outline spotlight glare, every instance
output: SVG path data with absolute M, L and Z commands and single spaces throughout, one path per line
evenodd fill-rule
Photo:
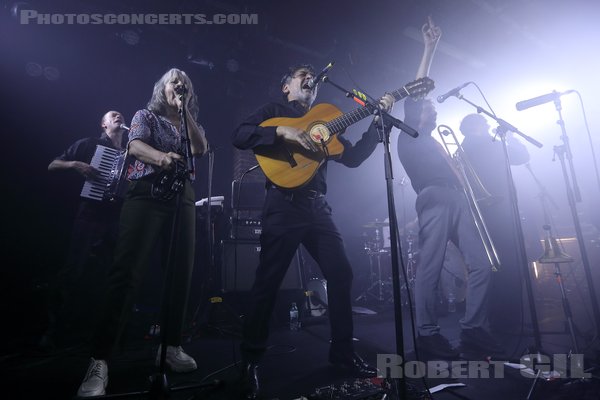
M 140 37 L 139 33 L 133 30 L 128 30 L 123 31 L 120 35 L 119 35 L 122 40 L 127 44 L 131 46 L 137 45 L 140 41 Z
M 20 17 L 21 11 L 25 9 L 26 10 L 31 8 L 30 4 L 25 2 L 14 2 L 10 9 L 11 17 L 17 19 L 21 18 Z
M 43 68 L 39 63 L 33 62 L 27 62 L 25 66 L 25 70 L 27 75 L 33 77 L 37 77 L 41 76 L 43 72 Z
M 188 55 L 187 59 L 190 63 L 198 65 L 209 68 L 211 71 L 215 66 L 215 64 L 211 61 L 201 58 L 195 57 L 192 55 Z
M 57 68 L 52 66 L 47 66 L 49 67 L 45 67 L 43 72 L 46 79 L 50 81 L 57 81 L 60 77 L 60 72 Z
M 229 72 L 233 72 L 234 73 L 238 71 L 239 71 L 239 62 L 235 59 L 231 58 L 233 59 L 228 59 L 226 62 L 226 67 Z

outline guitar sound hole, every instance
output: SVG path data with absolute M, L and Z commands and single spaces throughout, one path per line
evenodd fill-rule
M 315 143 L 320 143 L 329 141 L 331 134 L 328 128 L 323 124 L 315 124 L 310 130 L 309 134 L 311 138 Z

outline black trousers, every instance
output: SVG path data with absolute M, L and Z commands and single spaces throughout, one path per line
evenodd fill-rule
M 353 327 L 351 303 L 352 269 L 346 254 L 342 238 L 331 217 L 331 209 L 323 196 L 315 198 L 314 193 L 298 192 L 291 194 L 272 188 L 267 191 L 263 212 L 260 259 L 255 281 L 251 291 L 253 304 L 252 310 L 246 318 L 244 325 L 244 336 L 241 346 L 243 358 L 247 361 L 258 362 L 266 350 L 270 320 L 280 285 L 299 245 L 302 243 L 318 264 L 328 284 L 328 309 L 331 327 L 332 351 L 345 353 L 353 351 L 352 339 Z
M 119 225 L 119 237 L 114 260 L 108 275 L 108 292 L 99 323 L 92 340 L 92 356 L 98 359 L 106 359 L 110 357 L 127 322 L 135 297 L 155 247 L 160 245 L 163 269 L 167 267 L 166 263 L 173 219 L 176 208 L 176 198 L 165 202 L 151 197 L 151 181 L 139 180 L 131 182 L 122 209 Z M 173 277 L 169 298 L 163 300 L 163 319 L 166 307 L 169 315 L 168 328 L 166 332 L 168 345 L 178 346 L 181 342 L 181 333 L 185 315 L 191 275 L 193 270 L 195 235 L 195 215 L 194 192 L 190 182 L 187 180 L 182 193 L 179 225 L 179 230 L 175 234 L 174 258 L 171 265 Z
M 514 331 L 520 327 L 523 307 L 522 272 L 522 261 L 519 255 L 516 228 L 514 221 L 514 214 L 507 199 L 503 199 L 501 203 L 497 204 L 492 208 L 482 209 L 482 214 L 498 253 L 501 266 L 498 271 L 492 274 L 492 283 L 490 297 L 490 323 L 493 331 Z
M 72 345 L 74 340 L 83 340 L 89 337 L 95 321 L 92 317 L 97 314 L 101 304 L 97 299 L 106 292 L 106 277 L 108 268 L 112 262 L 113 252 L 117 239 L 120 205 L 83 200 L 80 204 L 73 226 L 66 263 L 61 267 L 52 283 L 48 301 L 48 309 L 49 325 L 46 334 L 54 336 L 62 342 Z

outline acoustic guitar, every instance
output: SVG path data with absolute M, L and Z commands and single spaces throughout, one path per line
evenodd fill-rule
M 285 142 L 254 149 L 254 153 L 259 165 L 266 176 L 276 186 L 286 189 L 293 189 L 301 187 L 311 180 L 322 163 L 329 158 L 341 157 L 344 147 L 337 136 L 344 132 L 346 128 L 372 115 L 370 109 L 365 106 L 353 110 L 347 113 L 343 113 L 334 105 L 323 103 L 317 105 L 301 118 L 290 118 L 280 117 L 268 119 L 259 125 L 263 127 L 278 126 L 288 126 L 300 129 L 308 133 L 310 137 L 317 145 L 318 151 L 310 151 L 295 143 Z M 424 96 L 434 88 L 434 83 L 430 78 L 424 77 L 409 83 L 400 89 L 390 93 L 396 102 L 408 96 L 415 97 Z

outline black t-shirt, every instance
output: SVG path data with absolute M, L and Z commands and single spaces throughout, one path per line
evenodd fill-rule
M 503 145 L 499 140 L 493 141 L 491 136 L 467 136 L 461 144 L 468 159 L 487 191 L 494 196 L 508 196 L 508 178 L 506 168 L 506 162 L 504 154 Z M 525 146 L 516 139 L 507 140 L 507 149 L 511 165 L 520 165 L 529 161 L 529 154 Z
M 115 149 L 115 147 L 109 137 L 104 134 L 100 137 L 90 137 L 81 139 L 72 144 L 72 145 L 59 156 L 55 158 L 56 160 L 69 161 L 81 161 L 89 164 L 96 150 L 97 145 L 101 145 Z
M 457 176 L 449 165 L 453 162 L 450 158 L 444 151 L 442 145 L 430 136 L 421 132 L 418 138 L 413 138 L 406 135 L 400 135 L 398 143 L 398 151 L 400 160 L 406 172 L 410 179 L 413 189 L 418 193 L 428 186 L 444 185 L 460 186 Z

